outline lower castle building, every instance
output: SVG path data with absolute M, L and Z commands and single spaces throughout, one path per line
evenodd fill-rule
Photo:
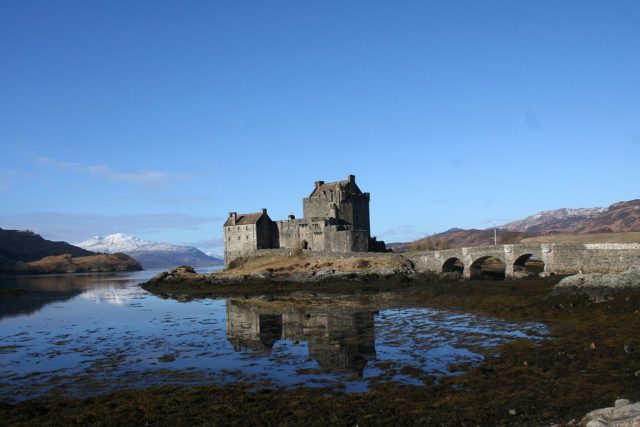
M 256 213 L 242 214 L 231 212 L 223 227 L 224 231 L 225 264 L 226 268 L 231 261 L 260 249 L 282 248 L 329 252 L 362 252 L 384 250 L 384 243 L 371 238 L 370 231 L 369 206 L 370 193 L 363 193 L 356 184 L 354 175 L 349 175 L 346 180 L 329 183 L 317 181 L 309 197 L 303 199 L 303 219 L 296 219 L 292 214 L 285 220 L 273 221 L 269 216 L 266 209 Z

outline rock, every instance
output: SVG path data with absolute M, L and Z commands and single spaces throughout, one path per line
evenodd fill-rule
M 537 274 L 524 270 L 522 271 L 514 271 L 513 274 L 512 279 L 521 279 L 537 276 Z
M 602 408 L 590 412 L 584 416 L 579 425 L 589 427 L 620 427 L 627 426 L 631 427 L 640 426 L 640 402 L 630 404 L 627 399 L 617 399 L 612 407 Z
M 177 301 L 182 302 L 188 302 L 192 300 L 193 299 L 190 295 L 184 294 L 180 295 L 179 294 L 176 298 Z
M 617 399 L 614 403 L 614 407 L 617 408 L 631 404 L 629 403 L 631 402 L 627 399 Z
M 172 270 L 171 274 L 197 274 L 194 268 L 190 266 L 179 266 Z
M 314 272 L 313 276 L 316 277 L 320 277 L 332 275 L 335 273 L 335 270 L 329 269 L 321 269 L 323 270 L 318 270 Z
M 595 342 L 594 344 L 593 341 L 590 345 L 590 349 L 593 350 L 597 349 L 596 348 Z
M 155 281 L 160 281 L 165 279 L 169 274 L 169 273 L 165 271 L 157 274 L 150 280 Z
M 516 410 L 514 409 L 510 409 L 509 412 L 510 415 L 515 416 L 516 414 Z
M 554 290 L 560 290 L 570 288 L 585 290 L 597 288 L 617 289 L 636 288 L 640 289 L 640 266 L 635 266 L 621 273 L 602 273 L 578 274 L 564 278 L 554 287 Z

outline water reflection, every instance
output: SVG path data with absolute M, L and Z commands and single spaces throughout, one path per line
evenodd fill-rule
M 377 310 L 361 310 L 349 308 L 317 305 L 312 308 L 299 308 L 274 305 L 265 307 L 261 301 L 251 301 L 229 300 L 226 307 L 227 315 L 227 337 L 236 351 L 244 351 L 248 349 L 266 354 L 270 354 L 274 345 L 278 340 L 286 340 L 296 343 L 303 341 L 307 343 L 309 357 L 317 361 L 323 368 L 336 371 L 351 371 L 362 377 L 364 369 L 368 361 L 376 359 L 374 321 Z
M 18 290 L 22 293 L 8 297 L 0 297 L 0 320 L 5 317 L 32 314 L 40 310 L 47 305 L 66 301 L 81 295 L 90 299 L 101 294 L 105 300 L 112 301 L 116 299 L 123 302 L 122 290 L 130 286 L 132 279 L 131 275 L 127 273 L 102 273 L 100 274 L 52 275 L 5 277 L 0 280 L 0 289 L 7 291 Z
M 0 296 L 0 401 L 20 400 L 51 392 L 87 396 L 124 388 L 176 383 L 185 384 L 221 383 L 235 381 L 286 386 L 336 386 L 347 392 L 368 390 L 371 381 L 397 381 L 407 384 L 419 384 L 428 375 L 448 375 L 451 364 L 481 363 L 483 348 L 518 338 L 535 339 L 545 334 L 544 325 L 512 323 L 489 317 L 417 307 L 391 294 L 360 297 L 346 295 L 240 299 L 203 299 L 182 303 L 172 299 L 157 298 L 137 285 L 153 275 L 156 271 L 130 273 L 0 278 L 0 289 L 26 289 L 29 293 L 18 296 Z

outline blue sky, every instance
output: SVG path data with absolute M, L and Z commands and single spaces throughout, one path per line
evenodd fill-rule
M 553 208 L 605 206 L 617 201 L 638 198 L 640 146 L 640 1 L 541 1 L 378 2 L 374 1 L 275 2 L 222 1 L 0 1 L 0 142 L 3 162 L 0 171 L 0 228 L 31 228 L 48 238 L 78 241 L 96 234 L 125 232 L 153 240 L 188 243 L 221 253 L 222 221 L 229 211 L 256 211 L 266 206 L 274 219 L 302 213 L 301 199 L 310 193 L 314 180 L 333 181 L 354 173 L 362 189 L 371 193 L 372 233 L 387 241 L 406 241 L 453 227 L 483 227 Z

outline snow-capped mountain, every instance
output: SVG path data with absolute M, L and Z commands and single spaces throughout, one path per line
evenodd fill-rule
M 134 258 L 145 268 L 172 267 L 181 265 L 200 266 L 223 265 L 223 260 L 217 257 L 208 255 L 193 247 L 176 245 L 168 243 L 158 243 L 121 233 L 105 236 L 96 236 L 75 245 L 92 252 L 109 253 L 124 253 Z
M 520 220 L 508 223 L 499 227 L 507 230 L 530 233 L 569 232 L 573 232 L 584 226 L 589 222 L 604 215 L 607 211 L 607 208 L 595 207 L 597 208 L 565 208 L 543 211 Z

